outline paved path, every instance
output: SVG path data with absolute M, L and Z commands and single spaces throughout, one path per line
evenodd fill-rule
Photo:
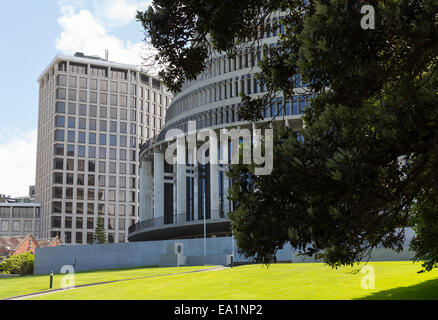
M 221 267 L 214 267 L 206 269 L 197 270 L 184 272 L 167 274 L 148 276 L 136 278 L 116 280 L 90 284 L 81 285 L 73 287 L 62 289 L 57 289 L 44 291 L 36 293 L 23 295 L 1 299 L 0 300 L 25 300 L 31 298 L 47 295 L 55 293 L 67 291 L 87 287 L 99 286 L 102 285 L 112 283 L 122 282 L 136 280 L 151 278 L 187 274 L 204 272 L 215 271 L 225 269 L 228 267 L 219 266 Z

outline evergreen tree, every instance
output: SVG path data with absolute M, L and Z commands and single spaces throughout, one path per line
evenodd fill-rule
M 417 234 L 411 246 L 416 252 L 416 260 L 424 261 L 424 268 L 431 271 L 438 261 L 438 0 L 242 0 L 238 1 L 228 0 L 154 0 L 152 7 L 137 16 L 159 52 L 156 59 L 165 68 L 159 73 L 167 87 L 177 92 L 185 81 L 194 79 L 204 71 L 212 48 L 234 57 L 239 51 L 256 49 L 264 31 L 282 31 L 280 40 L 274 47 L 265 47 L 258 78 L 266 89 L 265 95 L 257 98 L 242 95 L 242 105 L 239 111 L 241 119 L 256 122 L 263 118 L 266 106 L 279 95 L 290 100 L 301 80 L 307 84 L 303 89 L 306 95 L 313 98 L 312 107 L 304 112 L 305 127 L 301 131 L 299 140 L 296 133 L 286 127 L 276 130 L 274 150 L 274 172 L 268 176 L 254 176 L 254 165 L 233 165 L 230 174 L 234 182 L 230 197 L 240 205 L 230 216 L 241 254 L 265 262 L 287 242 L 306 255 L 320 254 L 328 264 L 334 267 L 353 263 L 367 258 L 373 249 L 380 246 L 398 251 L 402 250 L 405 226 L 413 226 Z M 375 29 L 363 29 L 361 7 L 370 4 L 375 10 Z M 284 13 L 283 18 L 266 25 L 266 18 L 279 8 Z
M 106 244 L 107 242 L 107 237 L 105 231 L 104 218 L 100 216 L 97 219 L 97 221 L 93 237 L 95 244 Z

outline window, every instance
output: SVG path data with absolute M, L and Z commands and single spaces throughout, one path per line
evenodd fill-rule
M 89 130 L 91 130 L 95 131 L 96 129 L 96 120 L 94 119 L 90 119 L 89 122 Z
M 4 232 L 9 232 L 9 221 L 2 221 L 1 224 L 1 231 Z
M 94 158 L 92 159 L 96 158 L 96 149 L 95 147 L 91 147 L 91 145 L 89 148 L 89 152 L 88 157 L 90 158 Z
M 53 176 L 53 183 L 56 184 L 63 184 L 63 174 L 61 173 L 54 173 Z
M 89 144 L 96 144 L 96 134 L 94 133 L 89 133 Z
M 78 128 L 84 130 L 86 130 L 86 119 L 84 118 L 79 118 L 78 124 Z
M 100 81 L 101 85 L 100 90 L 103 91 L 107 91 L 108 89 L 108 81 L 106 80 L 102 80 Z
M 106 134 L 100 134 L 99 137 L 99 144 L 102 145 L 107 145 L 106 138 L 107 137 Z
M 56 105 L 55 110 L 56 108 L 56 113 L 65 113 L 65 103 L 63 102 L 57 102 Z
M 87 78 L 81 77 L 79 83 L 80 88 L 83 89 L 87 89 Z
M 56 93 L 56 98 L 58 99 L 65 100 L 66 98 L 66 89 L 64 88 L 57 88 Z
M 63 141 L 61 142 L 65 141 L 64 132 L 64 130 L 55 130 L 55 141 Z
M 93 175 L 88 175 L 88 186 L 95 186 L 95 176 Z M 90 188 L 88 195 L 88 200 L 94 200 L 94 190 L 93 193 L 92 195 L 93 197 L 92 199 L 90 199 L 90 193 L 91 189 Z
M 55 126 L 58 127 L 65 127 L 65 117 L 63 116 L 56 116 L 55 119 Z
M 51 217 L 51 227 L 54 228 L 61 228 L 61 217 Z
M 52 213 L 61 213 L 62 211 L 62 203 L 60 202 L 52 202 Z
M 109 187 L 114 188 L 116 187 L 116 177 L 114 176 L 110 176 L 109 179 Z
M 99 125 L 100 131 L 105 132 L 107 131 L 107 121 L 105 120 L 100 120 L 100 127 Z
M 56 159 L 52 161 L 54 162 L 54 165 L 53 166 L 55 170 L 64 170 L 64 159 Z

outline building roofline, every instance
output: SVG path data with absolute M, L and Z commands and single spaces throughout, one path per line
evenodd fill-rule
M 56 61 L 61 60 L 66 60 L 79 63 L 88 63 L 99 66 L 112 67 L 119 68 L 128 69 L 143 73 L 155 79 L 160 80 L 156 77 L 142 71 L 140 67 L 138 66 L 127 64 L 112 61 L 102 60 L 84 57 L 77 57 L 68 55 L 58 54 L 55 57 L 39 76 L 36 82 L 40 82 L 42 77 L 44 76 Z
M 39 203 L 0 203 L 0 207 L 33 207 L 41 207 L 41 204 Z

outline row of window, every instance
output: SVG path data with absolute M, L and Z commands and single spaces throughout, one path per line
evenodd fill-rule
M 64 243 L 69 244 L 75 243 L 76 244 L 93 244 L 95 243 L 94 238 L 94 232 L 88 232 L 85 234 L 81 233 L 83 232 L 78 232 L 74 233 L 75 237 L 76 237 L 74 242 L 73 240 L 71 231 L 61 233 L 60 231 L 52 231 L 51 233 L 51 237 L 55 238 L 54 237 L 58 236 L 60 239 L 64 239 Z M 115 238 L 117 235 L 118 243 L 124 243 L 125 241 L 125 233 L 120 233 L 120 232 L 116 234 L 114 233 L 108 233 L 107 235 L 107 239 L 108 243 L 114 243 L 116 238 Z
M 87 161 L 79 159 L 75 161 L 74 159 L 66 159 L 66 160 L 59 158 L 55 158 L 54 163 L 53 170 L 64 170 L 64 168 L 68 171 L 87 172 L 92 173 L 96 172 L 103 173 L 112 173 L 122 175 L 128 174 L 133 175 L 137 175 L 137 164 L 129 164 L 121 162 L 111 162 L 101 161 L 97 162 L 93 160 L 89 160 Z M 118 163 L 118 172 L 116 171 Z
M 86 185 L 92 187 L 97 186 L 101 187 L 120 188 L 124 188 L 128 187 L 133 189 L 137 189 L 136 181 L 135 178 L 129 178 L 129 184 L 127 187 L 126 177 L 120 177 L 118 185 L 116 182 L 117 181 L 116 176 L 112 176 L 100 175 L 97 176 L 93 175 L 76 174 L 76 180 L 73 173 L 67 173 L 64 180 L 63 173 L 54 173 L 53 178 L 53 184 L 64 184 L 69 185 L 84 186 Z M 62 195 L 58 189 L 54 189 L 53 196 L 56 198 L 62 198 Z M 87 179 L 87 181 L 84 180 Z
M 23 207 L 0 207 L 0 218 L 5 218 L 7 219 L 11 217 L 11 208 L 12 208 L 12 218 L 33 218 L 34 216 L 34 208 L 35 210 L 35 217 L 39 218 L 40 214 L 40 208 L 35 208 L 31 207 L 29 208 Z
M 0 226 L 1 233 L 2 232 L 32 232 L 33 221 L 32 220 L 28 220 L 22 221 L 13 220 L 11 224 L 10 223 L 10 222 L 6 220 L 2 220 Z
M 53 175 L 53 184 L 85 186 L 85 174 L 76 174 L 76 179 L 74 179 L 75 174 L 71 173 L 64 174 L 56 171 Z M 134 177 L 128 178 L 129 186 L 126 182 L 126 177 L 119 176 L 119 180 L 118 187 L 124 189 L 127 187 L 133 189 L 137 189 L 136 178 Z M 87 175 L 88 186 L 96 186 L 96 175 Z M 108 176 L 108 187 L 116 187 L 116 176 Z M 99 186 L 105 186 L 105 182 L 106 178 L 105 176 L 98 176 L 98 182 Z
M 81 215 L 85 214 L 90 215 L 95 215 L 96 212 L 94 203 L 89 203 L 77 202 L 74 211 L 73 207 L 73 203 L 66 201 L 63 209 L 63 202 L 58 201 L 54 201 L 52 204 L 52 214 L 63 214 L 61 213 L 71 214 L 76 213 L 77 215 Z M 127 206 L 124 204 L 119 204 L 116 208 L 116 204 L 107 204 L 106 208 L 108 212 L 108 216 L 126 216 L 126 209 L 128 206 L 129 210 L 128 215 L 132 217 L 136 217 L 136 205 L 131 205 Z M 97 212 L 100 216 L 105 214 L 105 204 L 101 203 L 97 203 Z
M 93 159 L 98 158 L 103 160 L 107 159 L 107 153 L 109 160 L 131 161 L 136 162 L 136 151 L 132 150 L 123 149 L 119 149 L 118 156 L 117 158 L 117 149 L 112 148 L 100 147 L 96 149 L 96 147 L 90 146 L 88 148 L 88 153 L 86 156 L 86 146 L 82 145 L 77 146 L 68 144 L 65 148 L 67 152 L 67 156 L 72 157 L 77 156 L 83 158 L 87 157 Z M 64 146 L 63 144 L 55 144 L 55 155 L 65 155 Z M 55 141 L 62 141 L 62 133 L 55 132 Z M 110 146 L 117 146 L 112 144 L 112 140 L 110 140 Z M 95 142 L 88 142 L 91 144 L 95 144 Z M 120 143 L 120 147 L 125 144 Z M 90 141 L 94 141 L 92 137 Z M 129 158 L 126 156 L 129 155 Z
M 85 228 L 90 230 L 94 230 L 97 223 L 97 219 L 91 218 L 85 218 L 87 219 L 79 218 L 74 219 L 71 217 L 64 217 L 64 224 L 62 224 L 62 218 L 58 216 L 51 216 L 51 228 L 55 228 L 60 229 L 60 228 L 71 229 L 81 229 Z M 112 218 L 105 218 L 106 231 L 115 230 L 116 226 L 115 225 L 116 219 Z M 118 219 L 118 231 L 125 231 L 126 227 L 126 223 L 125 219 Z M 133 224 L 135 224 L 135 220 L 132 219 L 128 221 L 130 223 L 129 227 Z M 73 225 L 74 221 L 76 222 L 74 228 Z

